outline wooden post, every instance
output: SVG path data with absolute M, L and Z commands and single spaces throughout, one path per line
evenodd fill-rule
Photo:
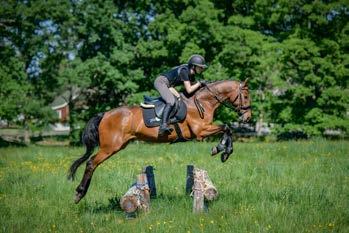
M 148 210 L 149 212 L 150 204 L 150 195 L 148 183 L 146 174 L 144 173 L 142 173 L 137 176 L 137 181 L 136 185 L 138 190 L 140 190 L 140 205 L 138 208 L 147 212 Z
M 152 199 L 157 197 L 156 186 L 154 172 L 152 171 L 156 170 L 152 167 L 154 166 L 148 166 L 144 168 L 143 172 L 146 173 L 147 178 L 148 182 L 148 184 L 150 191 L 150 198 Z
M 193 196 L 193 212 L 195 213 L 199 213 L 204 211 L 204 192 L 203 182 L 200 181 L 203 179 L 200 179 L 200 174 L 196 172 L 196 168 L 194 168 L 194 177 Z
M 189 195 L 192 193 L 194 182 L 194 177 L 193 173 L 194 167 L 193 165 L 187 165 L 187 169 L 186 184 L 186 194 Z
M 25 145 L 29 145 L 30 143 L 30 133 L 29 128 L 30 127 L 26 126 L 24 132 L 24 139 L 23 140 Z
M 138 210 L 148 211 L 150 207 L 150 199 L 149 188 L 147 180 L 147 177 L 145 173 L 141 173 L 141 174 L 137 176 L 137 182 L 133 185 L 131 187 L 124 195 L 121 199 L 120 201 L 120 205 L 123 210 L 124 210 L 126 214 L 126 218 L 130 218 L 133 216 L 135 216 L 135 212 Z
M 208 210 L 205 201 L 211 201 L 217 198 L 218 196 L 218 192 L 217 190 L 208 176 L 207 171 L 201 169 L 195 168 L 194 169 L 194 178 L 193 195 L 194 199 L 193 202 L 193 212 L 197 213 L 201 212 L 206 211 Z

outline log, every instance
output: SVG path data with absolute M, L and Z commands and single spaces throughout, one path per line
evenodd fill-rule
M 201 174 L 195 174 L 195 168 L 194 170 L 194 177 L 193 194 L 193 211 L 194 213 L 198 213 L 203 212 L 205 208 L 204 205 L 204 194 L 203 189 L 204 191 L 203 183 L 199 177 L 197 177 Z
M 204 188 L 204 194 L 205 200 L 210 201 L 211 201 L 215 200 L 218 196 L 218 192 L 216 188 L 213 184 L 211 180 L 208 176 L 207 171 L 203 170 L 203 174 Z
M 120 200 L 120 204 L 121 208 L 125 211 L 126 215 L 126 216 L 130 216 L 134 214 L 137 210 L 141 210 L 146 212 L 149 211 L 150 205 L 150 197 L 149 188 L 147 180 L 147 177 L 145 173 L 141 173 L 141 174 L 137 176 L 137 182 L 133 185 L 131 187 L 124 195 Z

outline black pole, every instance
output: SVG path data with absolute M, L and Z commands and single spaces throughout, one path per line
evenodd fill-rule
M 144 168 L 144 172 L 145 172 L 147 177 L 149 189 L 150 189 L 150 198 L 152 198 L 152 199 L 157 197 L 156 185 L 155 181 L 154 170 L 153 166 L 148 166 Z
M 186 194 L 189 195 L 191 194 L 194 183 L 194 173 L 193 175 L 194 166 L 192 165 L 187 165 L 187 169 L 186 184 Z

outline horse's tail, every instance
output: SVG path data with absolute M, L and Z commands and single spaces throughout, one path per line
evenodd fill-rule
M 95 147 L 99 145 L 99 134 L 98 127 L 104 115 L 104 113 L 99 113 L 99 114 L 90 119 L 85 128 L 82 135 L 82 142 L 85 146 L 86 147 L 86 151 L 84 155 L 78 159 L 74 161 L 69 170 L 68 179 L 69 180 L 74 180 L 76 171 L 79 166 L 90 157 L 93 152 Z

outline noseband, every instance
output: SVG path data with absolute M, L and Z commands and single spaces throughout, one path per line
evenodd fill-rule
M 240 81 L 239 88 L 239 92 L 237 96 L 233 102 L 234 104 L 235 102 L 238 98 L 240 99 L 238 107 L 237 106 L 236 111 L 240 111 L 239 112 L 242 117 L 247 111 L 251 109 L 251 106 L 250 105 L 246 106 L 243 106 L 243 99 L 242 90 L 244 90 L 244 87 L 243 87 L 241 82 Z

